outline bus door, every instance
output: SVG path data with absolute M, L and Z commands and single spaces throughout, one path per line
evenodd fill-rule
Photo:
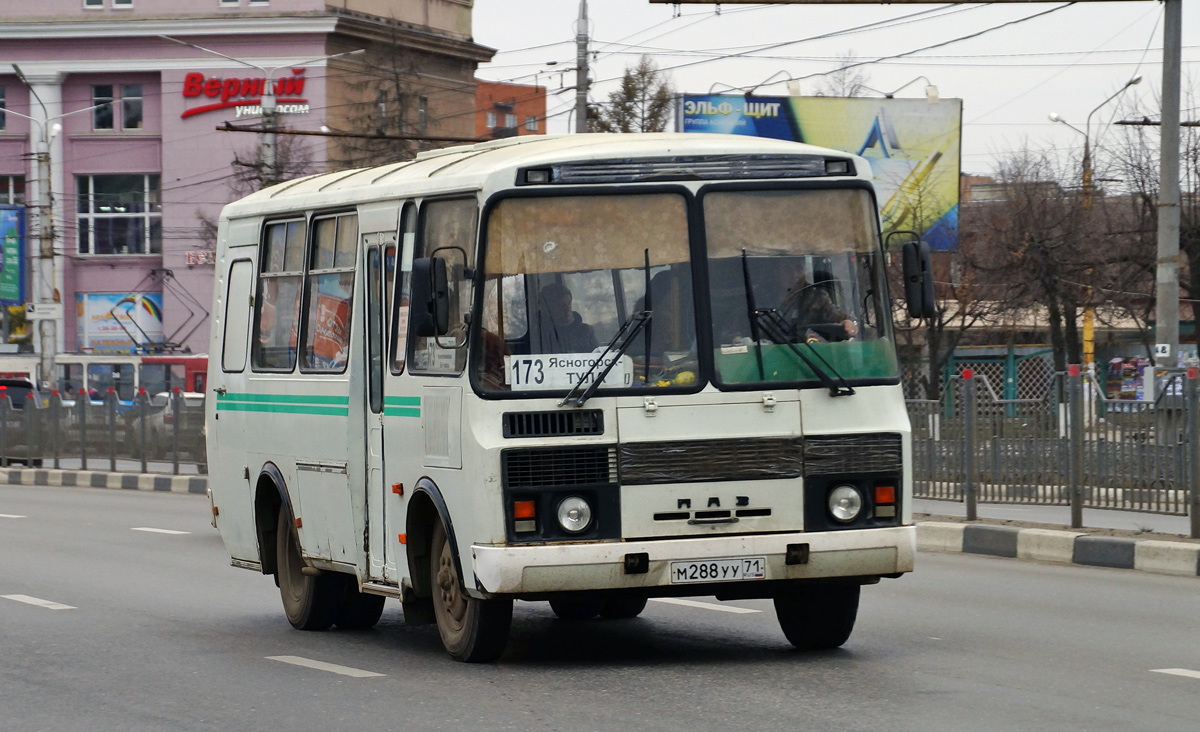
M 366 438 L 366 486 L 368 575 L 373 581 L 396 582 L 395 549 L 390 537 L 388 511 L 393 497 L 385 482 L 385 447 L 383 427 L 387 365 L 388 302 L 396 265 L 396 235 L 394 231 L 396 213 L 394 207 L 391 214 L 392 232 L 365 234 L 363 239 L 365 259 L 366 323 L 364 344 L 365 350 L 367 401 L 365 432 Z

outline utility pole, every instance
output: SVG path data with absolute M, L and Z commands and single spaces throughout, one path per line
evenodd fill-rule
M 1179 258 L 1180 210 L 1179 165 L 1180 125 L 1181 12 L 1182 0 L 1164 0 L 1164 37 L 1160 179 L 1158 214 L 1156 291 L 1155 312 L 1156 337 L 1155 360 L 1157 366 L 1170 368 L 1178 365 L 1179 333 Z
M 588 82 L 588 50 L 589 40 L 588 31 L 587 0 L 581 0 L 576 39 L 577 47 L 576 82 L 575 133 L 586 133 L 588 129 L 587 108 Z

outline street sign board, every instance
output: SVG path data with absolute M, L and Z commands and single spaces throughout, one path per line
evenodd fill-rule
M 25 266 L 24 207 L 18 206 L 0 206 L 0 305 L 19 305 L 25 301 Z
M 64 306 L 60 303 L 28 303 L 26 306 L 26 318 L 30 320 L 61 320 L 64 316 Z

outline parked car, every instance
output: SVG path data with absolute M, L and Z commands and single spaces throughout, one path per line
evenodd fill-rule
M 41 442 L 38 438 L 40 431 L 40 420 L 34 422 L 31 430 L 29 418 L 25 413 L 26 408 L 37 408 L 41 403 L 41 396 L 34 384 L 27 379 L 11 378 L 2 378 L 0 382 L 0 393 L 7 397 L 8 404 L 0 404 L 0 411 L 3 415 L 4 424 L 0 449 L 0 465 L 20 463 L 38 467 L 42 466 L 42 459 L 38 457 L 30 459 L 30 450 L 37 452 L 41 447 Z

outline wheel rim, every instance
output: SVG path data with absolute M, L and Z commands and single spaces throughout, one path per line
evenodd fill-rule
M 442 611 L 442 615 L 449 621 L 454 630 L 459 630 L 463 627 L 467 609 L 467 601 L 460 588 L 449 542 L 445 540 L 442 544 L 438 559 L 437 575 L 435 579 L 436 588 L 435 593 L 435 601 Z

